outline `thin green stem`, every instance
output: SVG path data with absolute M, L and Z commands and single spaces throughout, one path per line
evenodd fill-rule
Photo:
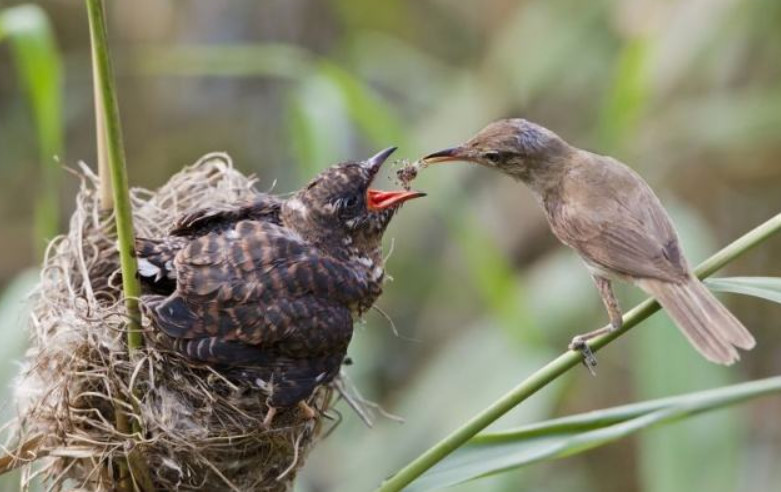
M 391 492 L 400 491 L 433 466 L 503 415 L 569 370 L 579 365 L 582 358 L 579 352 L 567 351 L 534 373 L 509 392 L 466 422 L 456 430 L 415 459 L 386 481 L 378 488 L 376 492 Z M 706 260 L 696 268 L 695 272 L 699 278 L 707 277 L 750 249 L 761 243 L 781 230 L 781 212 L 736 240 Z M 589 345 L 594 352 L 598 350 L 625 333 L 661 308 L 653 299 L 647 299 L 623 315 L 623 329 L 590 341 Z
M 114 205 L 112 187 L 109 179 L 105 178 L 110 174 L 106 144 L 106 132 L 102 108 L 101 91 L 96 83 L 93 93 L 95 113 L 96 147 L 96 155 L 99 180 L 99 200 L 101 212 L 112 212 Z M 91 49 L 92 60 L 97 59 L 95 36 L 94 30 L 90 29 Z M 97 81 L 100 77 L 97 63 L 92 63 L 93 80 Z

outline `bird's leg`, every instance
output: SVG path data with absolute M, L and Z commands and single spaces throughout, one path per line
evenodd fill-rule
M 265 429 L 269 429 L 272 421 L 277 412 L 277 411 L 276 407 L 269 406 L 268 409 L 267 413 L 263 420 L 262 425 Z
M 316 410 L 314 409 L 303 400 L 298 402 L 298 406 L 304 415 L 304 417 L 308 420 L 314 419 L 316 416 Z
M 619 305 L 612 288 L 611 281 L 607 278 L 594 275 L 593 279 L 601 296 L 609 317 L 610 325 L 602 329 L 604 334 L 619 330 L 623 326 L 622 312 Z M 588 338 L 592 338 L 598 334 L 596 334 Z
M 590 332 L 575 336 L 568 347 L 572 350 L 576 350 L 582 352 L 584 365 L 588 368 L 592 375 L 595 375 L 594 368 L 597 363 L 596 358 L 587 343 L 587 341 L 599 336 L 618 330 L 622 327 L 622 312 L 613 291 L 610 279 L 594 274 L 593 273 L 592 277 L 599 292 L 608 313 L 610 323 L 606 326 Z

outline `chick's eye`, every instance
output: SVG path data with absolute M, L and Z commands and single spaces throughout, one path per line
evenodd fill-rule
M 353 196 L 354 197 L 349 197 L 343 200 L 343 207 L 346 209 L 350 209 L 355 207 L 356 206 L 358 202 L 357 198 Z
M 484 157 L 489 161 L 493 163 L 495 163 L 499 162 L 500 158 L 500 153 L 495 151 L 488 151 L 483 154 Z
M 359 201 L 357 197 L 353 196 L 346 197 L 340 198 L 334 201 L 336 211 L 340 214 L 349 214 L 354 213 L 357 208 Z

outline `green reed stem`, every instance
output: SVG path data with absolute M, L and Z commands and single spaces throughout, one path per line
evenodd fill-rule
M 135 352 L 143 347 L 144 342 L 140 326 L 141 314 L 138 301 L 141 293 L 140 283 L 136 276 L 137 266 L 135 254 L 132 215 L 121 126 L 108 44 L 103 0 L 86 0 L 92 48 L 96 106 L 96 127 L 98 138 L 98 154 L 101 183 L 101 207 L 110 210 L 111 206 L 106 193 L 106 167 L 110 178 L 125 305 L 128 314 L 127 333 L 128 354 L 131 361 Z M 117 487 L 126 492 L 134 489 L 153 490 L 149 472 L 137 448 L 128 453 L 128 459 L 119 466 L 119 476 Z M 140 431 L 140 425 L 135 419 L 132 423 L 119 404 L 115 410 L 115 423 L 117 430 L 126 435 L 132 431 L 137 435 Z
M 579 365 L 582 359 L 581 352 L 567 351 L 534 373 L 509 392 L 483 410 L 404 467 L 384 482 L 375 492 L 391 492 L 400 491 L 433 466 L 506 413 L 571 369 Z M 781 213 L 775 216 L 739 238 L 700 264 L 694 271 L 699 278 L 706 278 L 741 255 L 764 241 L 781 230 Z M 588 343 L 592 351 L 596 351 L 622 335 L 660 309 L 659 303 L 648 298 L 623 315 L 623 327 L 615 332 L 596 338 Z

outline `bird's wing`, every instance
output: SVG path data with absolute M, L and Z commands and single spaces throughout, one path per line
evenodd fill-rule
M 181 215 L 176 221 L 169 233 L 175 236 L 196 237 L 226 229 L 234 225 L 241 220 L 250 220 L 266 221 L 279 225 L 279 214 L 282 202 L 279 198 L 268 194 L 259 194 L 256 198 L 249 202 L 237 204 L 191 210 Z
M 345 352 L 352 334 L 352 316 L 348 308 L 330 300 L 310 296 L 294 299 L 281 298 L 262 306 L 245 304 L 223 308 L 216 313 L 210 313 L 209 308 L 189 303 L 179 295 L 166 298 L 159 297 L 157 303 L 147 304 L 147 312 L 152 318 L 156 326 L 168 335 L 175 338 L 178 349 L 192 358 L 208 362 L 242 366 L 258 365 L 267 366 L 280 357 L 295 358 L 309 357 Z
M 553 231 L 563 242 L 574 248 L 589 262 L 608 271 L 631 277 L 652 278 L 668 281 L 679 281 L 689 273 L 676 233 L 666 212 L 657 197 L 646 183 L 633 171 L 619 162 L 606 157 L 594 156 L 589 166 L 576 169 L 563 179 L 560 186 L 559 199 L 545 204 Z
M 241 369 L 240 375 L 251 380 L 261 379 L 274 385 L 269 402 L 272 406 L 290 406 L 308 396 L 317 385 L 330 382 L 338 373 L 352 335 L 352 317 L 348 308 L 335 302 L 311 296 L 293 300 L 279 299 L 264 306 L 245 304 L 229 307 L 217 312 L 217 317 L 209 318 L 213 313 L 207 313 L 178 296 L 167 297 L 153 296 L 144 308 L 160 329 L 174 338 L 174 348 L 193 359 Z
M 363 299 L 375 288 L 368 278 L 340 261 L 325 256 L 286 229 L 266 222 L 240 221 L 232 228 L 196 238 L 177 255 L 175 262 L 177 273 L 177 292 L 153 309 L 159 327 L 169 335 L 181 338 L 216 336 L 255 345 L 273 344 L 285 340 L 297 339 L 300 334 L 306 342 L 306 333 L 328 328 L 333 324 L 340 328 L 344 323 L 344 312 L 349 313 L 349 307 Z

